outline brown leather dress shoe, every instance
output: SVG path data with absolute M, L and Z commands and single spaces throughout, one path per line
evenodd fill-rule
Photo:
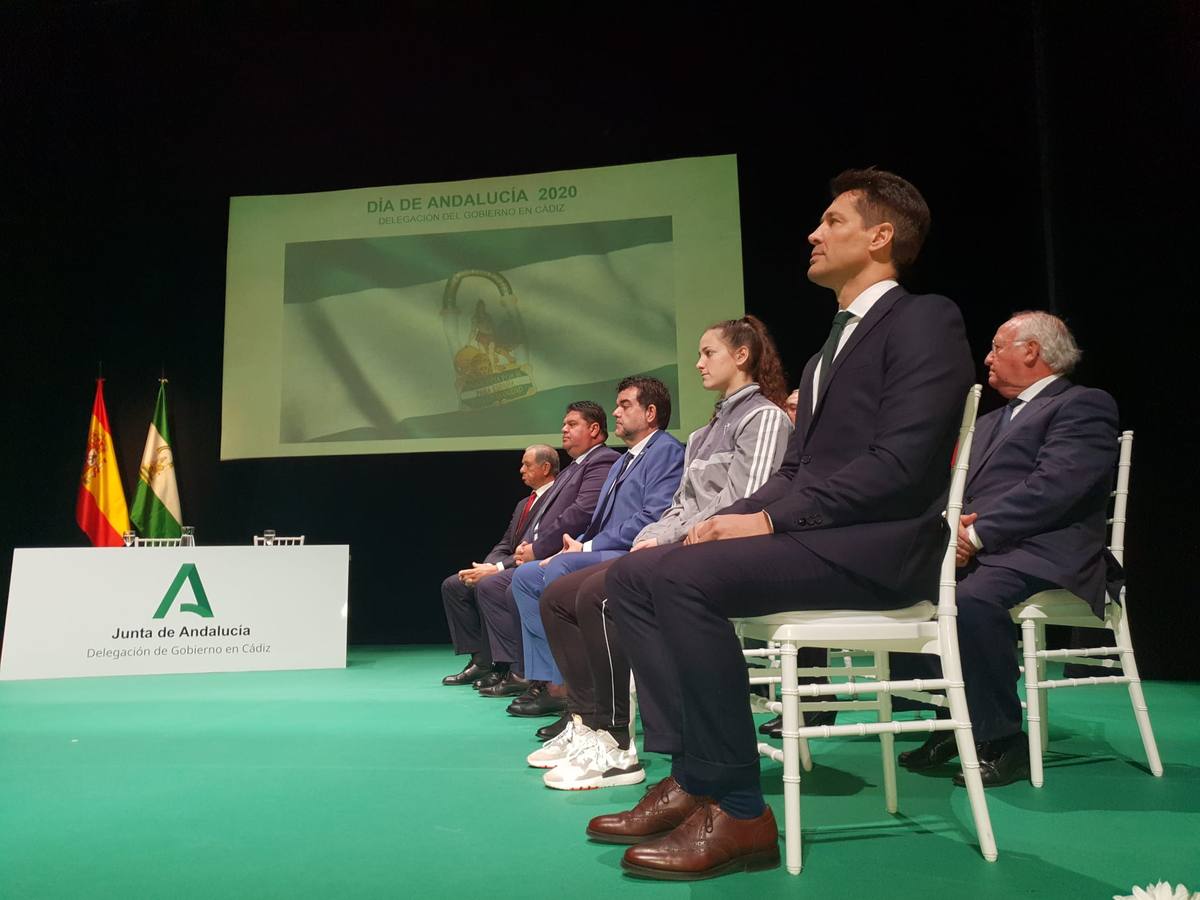
M 641 801 L 632 809 L 624 812 L 599 816 L 592 819 L 587 826 L 586 834 L 594 840 L 606 843 L 634 844 L 666 835 L 681 824 L 692 812 L 709 798 L 690 796 L 671 775 L 647 789 Z
M 664 837 L 628 848 L 621 863 L 626 872 L 640 877 L 668 880 L 698 880 L 728 873 L 777 867 L 780 861 L 777 826 L 769 806 L 755 819 L 738 819 L 727 814 L 712 800 L 697 807 L 680 826 Z

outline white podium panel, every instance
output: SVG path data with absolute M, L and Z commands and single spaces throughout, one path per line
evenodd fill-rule
M 44 678 L 345 667 L 349 547 L 306 545 L 290 547 L 88 548 L 16 549 L 14 554 L 0 667 L 0 680 Z

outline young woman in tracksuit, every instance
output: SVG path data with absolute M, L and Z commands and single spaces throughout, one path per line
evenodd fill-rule
M 711 421 L 690 435 L 686 447 L 682 480 L 671 505 L 659 520 L 646 526 L 635 540 L 631 551 L 683 541 L 690 528 L 753 492 L 780 467 L 793 426 L 784 408 L 788 392 L 775 344 L 759 319 L 748 316 L 715 324 L 701 336 L 696 366 L 705 388 L 720 395 Z M 629 667 L 604 596 L 604 575 L 612 560 L 558 579 L 542 594 L 540 607 L 552 652 L 569 688 L 568 714 L 540 734 L 552 733 L 549 741 L 526 760 L 533 766 L 548 769 L 543 780 L 548 786 L 569 791 L 642 782 L 646 775 L 629 740 Z

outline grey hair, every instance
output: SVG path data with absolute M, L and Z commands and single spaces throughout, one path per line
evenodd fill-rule
M 1017 339 L 1025 341 L 1032 340 L 1039 344 L 1042 359 L 1057 374 L 1070 374 L 1082 357 L 1082 352 L 1064 321 L 1058 317 L 1043 311 L 1028 310 L 1014 313 L 1010 320 L 1017 325 L 1019 335 Z
M 549 464 L 549 470 L 551 475 L 557 475 L 560 469 L 560 458 L 558 452 L 553 448 L 545 444 L 536 444 L 526 448 L 534 452 L 535 462 L 539 464 L 545 463 Z

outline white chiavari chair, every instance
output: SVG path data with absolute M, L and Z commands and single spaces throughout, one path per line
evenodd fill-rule
M 771 642 L 767 649 L 745 651 L 747 658 L 779 658 L 779 668 L 754 669 L 752 681 L 778 683 L 782 701 L 767 704 L 771 711 L 783 714 L 782 750 L 760 742 L 760 754 L 783 764 L 785 847 L 786 868 L 794 875 L 802 869 L 800 798 L 801 749 L 808 739 L 873 735 L 880 737 L 886 809 L 891 813 L 898 812 L 894 734 L 954 730 L 980 849 L 985 859 L 993 862 L 997 857 L 967 706 L 958 648 L 955 562 L 956 528 L 950 526 L 941 569 L 937 604 L 926 601 L 899 610 L 823 610 L 788 612 L 734 621 L 738 634 Z M 958 523 L 981 388 L 977 384 L 967 393 L 945 515 L 948 523 Z M 889 681 L 889 652 L 934 653 L 942 659 L 942 679 Z M 796 659 L 800 646 L 870 653 L 874 662 L 864 667 L 798 670 Z M 891 696 L 894 691 L 951 709 L 949 719 L 892 721 Z M 879 721 L 844 725 L 801 727 L 801 709 L 873 710 Z M 853 680 L 827 684 L 798 684 L 799 675 L 854 675 Z M 801 695 L 817 702 L 800 704 Z M 837 702 L 837 695 L 848 695 L 851 699 Z M 927 692 L 945 691 L 944 698 Z M 874 695 L 874 700 L 861 700 L 862 695 Z
M 1126 592 L 1122 586 L 1118 601 L 1107 600 L 1102 618 L 1098 618 L 1085 601 L 1067 590 L 1050 590 L 1035 595 L 1012 610 L 1013 621 L 1021 626 L 1026 715 L 1029 739 L 1031 780 L 1036 788 L 1044 783 L 1043 755 L 1048 743 L 1048 690 L 1110 684 L 1126 684 L 1151 773 L 1161 777 L 1163 770 L 1142 689 L 1130 636 L 1129 607 Z M 1110 528 L 1109 550 L 1119 563 L 1124 564 L 1124 541 L 1132 457 L 1133 431 L 1125 431 L 1120 435 L 1116 487 L 1112 494 L 1113 506 Z M 1045 625 L 1058 625 L 1107 629 L 1113 637 L 1114 646 L 1046 650 Z M 1120 667 L 1122 674 L 1088 677 L 1047 679 L 1046 664 L 1048 660 L 1086 665 L 1108 669 Z
M 291 536 L 273 536 L 255 535 L 253 541 L 254 546 L 300 546 L 305 544 L 305 535 Z

